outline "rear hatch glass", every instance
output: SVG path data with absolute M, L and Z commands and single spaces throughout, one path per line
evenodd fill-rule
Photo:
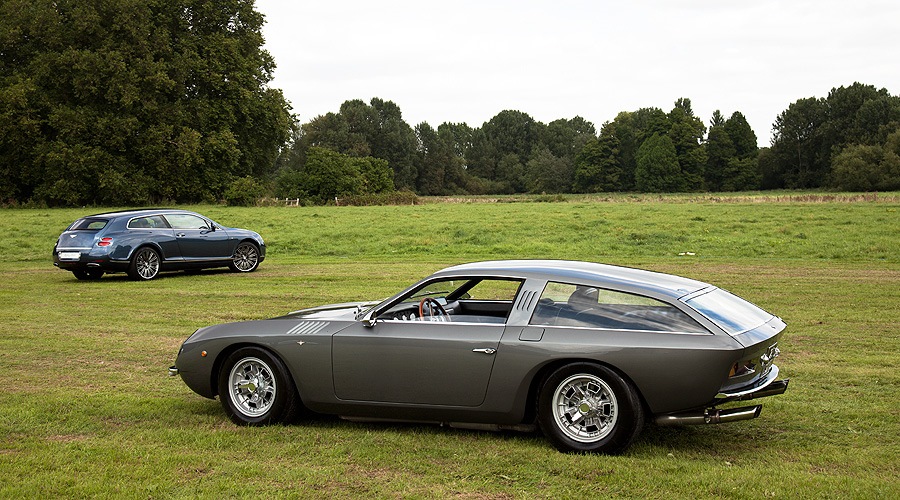
M 708 318 L 731 335 L 736 335 L 760 326 L 773 318 L 772 314 L 745 300 L 722 289 L 715 289 L 709 292 L 696 296 L 684 301 L 690 306 Z
M 58 248 L 83 248 L 92 246 L 97 232 L 103 229 L 109 221 L 107 219 L 89 218 L 84 218 L 76 221 L 59 237 Z

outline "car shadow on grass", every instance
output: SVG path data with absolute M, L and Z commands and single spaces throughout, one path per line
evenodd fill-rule
M 350 433 L 359 432 L 361 436 L 381 436 L 386 439 L 393 435 L 399 435 L 403 438 L 418 439 L 424 436 L 451 437 L 455 440 L 469 441 L 474 444 L 494 440 L 505 445 L 521 445 L 527 448 L 546 448 L 547 452 L 555 452 L 553 446 L 543 435 L 539 428 L 529 432 L 506 430 L 483 430 L 462 428 L 436 423 L 354 421 L 331 415 L 307 412 L 295 421 L 284 425 L 288 429 L 303 429 L 323 433 Z M 756 426 L 743 425 L 673 426 L 659 426 L 648 421 L 633 444 L 624 454 L 629 456 L 644 455 L 699 454 L 712 456 L 752 454 L 757 452 L 762 441 L 767 441 Z M 202 406 L 192 406 L 192 413 L 202 418 L 221 419 L 221 425 L 232 425 L 217 401 L 204 401 Z

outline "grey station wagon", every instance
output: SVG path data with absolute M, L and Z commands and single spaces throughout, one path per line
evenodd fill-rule
M 151 280 L 161 271 L 228 267 L 237 272 L 253 272 L 265 258 L 265 244 L 259 234 L 249 230 L 225 227 L 197 213 L 182 210 L 164 209 L 149 209 L 98 214 L 78 219 L 61 234 L 53 250 L 53 264 L 61 269 L 70 271 L 80 280 L 100 279 L 106 272 L 126 272 L 133 280 Z
M 784 393 L 789 381 L 778 379 L 778 342 L 785 326 L 781 319 L 724 290 L 702 282 L 662 273 L 585 262 L 524 260 L 474 263 L 446 268 L 383 301 L 340 304 L 302 310 L 268 320 L 240 322 L 199 329 L 184 342 L 169 374 L 179 375 L 194 392 L 209 398 L 218 397 L 227 415 L 238 424 L 259 425 L 292 420 L 305 409 L 355 420 L 437 422 L 465 428 L 529 430 L 539 427 L 558 450 L 615 453 L 625 450 L 639 434 L 646 419 L 659 424 L 712 424 L 756 418 L 761 407 L 722 408 L 730 403 Z

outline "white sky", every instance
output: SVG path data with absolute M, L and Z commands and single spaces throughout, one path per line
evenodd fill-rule
M 713 110 L 720 109 L 727 119 L 735 110 L 744 113 L 763 147 L 770 144 L 771 126 L 778 114 L 799 98 L 825 97 L 832 88 L 858 81 L 900 94 L 900 0 L 684 0 L 558 0 L 554 1 L 458 0 L 440 2 L 396 0 L 256 0 L 257 10 L 266 15 L 265 46 L 278 64 L 271 87 L 281 88 L 302 123 L 328 112 L 336 112 L 345 100 L 377 97 L 397 103 L 411 127 L 424 121 L 435 127 L 445 122 L 464 122 L 476 128 L 506 108 L 521 111 L 542 122 L 581 116 L 599 128 L 620 112 L 655 106 L 669 112 L 678 97 L 691 98 L 693 110 L 708 126 Z

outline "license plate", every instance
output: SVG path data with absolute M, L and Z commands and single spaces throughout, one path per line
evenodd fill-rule
M 60 260 L 76 260 L 80 259 L 80 252 L 60 252 L 59 251 L 58 256 Z

